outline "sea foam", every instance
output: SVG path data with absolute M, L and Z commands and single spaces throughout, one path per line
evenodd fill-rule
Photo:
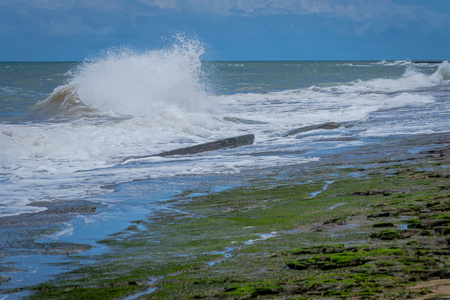
M 90 107 L 104 111 L 109 111 L 120 114 L 129 114 L 135 116 L 150 116 L 174 109 L 192 112 L 207 111 L 210 107 L 208 95 L 205 91 L 205 85 L 200 81 L 201 65 L 200 57 L 205 51 L 198 41 L 181 41 L 166 49 L 139 53 L 129 50 L 123 50 L 108 53 L 107 57 L 83 64 L 76 72 L 73 82 L 76 86 L 76 92 L 82 102 Z
M 57 115 L 96 111 L 97 114 L 124 115 L 155 118 L 169 114 L 198 113 L 207 113 L 215 107 L 210 96 L 206 91 L 207 85 L 200 79 L 202 63 L 200 57 L 205 53 L 201 43 L 195 40 L 180 39 L 169 47 L 163 49 L 141 52 L 123 48 L 119 50 L 108 51 L 103 57 L 84 62 L 71 72 L 73 76 L 68 84 L 64 86 L 57 87 L 50 97 L 38 105 L 34 111 L 34 115 L 45 116 L 53 118 Z
M 362 145 L 371 137 L 434 131 L 442 131 L 441 119 L 443 103 L 437 101 L 436 90 L 443 91 L 448 85 L 450 66 L 446 61 L 432 70 L 407 66 L 373 65 L 373 79 L 354 81 L 355 72 L 351 74 L 352 82 L 331 83 L 327 80 L 314 87 L 257 93 L 212 93 L 213 87 L 206 83 L 201 58 L 205 50 L 198 41 L 181 40 L 163 49 L 140 52 L 125 49 L 112 51 L 97 59 L 84 62 L 70 72 L 70 78 L 67 83 L 56 88 L 48 98 L 38 103 L 31 113 L 28 121 L 0 123 L 0 179 L 3 196 L 7 200 L 0 209 L 0 216 L 40 210 L 27 204 L 42 200 L 80 199 L 108 192 L 102 187 L 136 180 L 190 174 L 235 173 L 247 168 L 262 168 L 302 163 L 319 159 L 316 155 L 320 150 Z M 181 157 L 150 158 L 119 165 L 124 157 L 149 155 L 248 133 L 256 135 L 254 146 Z M 234 79 L 245 73 L 250 82 L 248 86 L 257 86 L 261 78 L 257 72 L 249 73 L 249 63 L 244 62 L 221 77 Z M 337 122 L 345 125 L 333 130 L 322 130 L 284 137 L 285 133 L 293 129 L 326 122 Z M 265 79 L 283 86 L 270 70 L 278 63 L 269 63 L 262 71 L 266 73 Z M 402 68 L 400 73 L 377 79 L 380 68 Z M 341 67 L 329 64 L 330 70 L 339 71 Z M 346 72 L 353 72 L 351 67 L 346 66 Z M 230 85 L 234 87 L 241 81 L 237 80 Z

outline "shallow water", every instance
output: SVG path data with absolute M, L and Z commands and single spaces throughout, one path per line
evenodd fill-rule
M 204 50 L 196 41 L 189 41 L 166 48 L 144 52 L 123 51 L 81 63 L 0 63 L 0 217 L 40 211 L 46 208 L 28 205 L 35 202 L 86 199 L 104 204 L 106 208 L 89 217 L 78 217 L 66 223 L 60 232 L 42 239 L 94 244 L 107 235 L 125 229 L 130 221 L 141 219 L 156 210 L 171 208 L 162 204 L 178 193 L 191 189 L 198 193 L 214 191 L 245 183 L 254 171 L 275 167 L 280 168 L 319 161 L 326 156 L 347 151 L 363 145 L 375 144 L 387 137 L 446 132 L 450 131 L 450 63 L 418 64 L 405 61 L 342 61 L 230 62 L 202 62 Z M 253 145 L 183 156 L 149 157 L 121 163 L 128 156 L 145 156 L 184 147 L 250 133 L 256 137 Z M 334 129 L 320 129 L 285 135 L 296 129 L 335 121 L 342 126 Z M 101 254 L 106 249 L 97 245 L 85 255 Z
M 103 187 L 132 181 L 185 175 L 232 174 L 247 169 L 299 164 L 317 160 L 324 154 L 376 142 L 377 138 L 394 135 L 408 135 L 449 131 L 450 64 L 416 64 L 404 61 L 390 62 L 337 62 L 329 61 L 307 62 L 201 62 L 203 48 L 195 41 L 189 41 L 167 48 L 140 53 L 124 51 L 81 63 L 0 63 L 0 216 L 40 211 L 42 207 L 28 206 L 32 202 L 93 197 L 111 192 Z M 246 147 L 202 153 L 188 156 L 149 157 L 120 164 L 128 156 L 145 156 L 216 140 L 250 133 L 256 135 L 255 144 Z M 295 129 L 334 121 L 342 126 L 335 129 L 321 129 L 285 135 Z

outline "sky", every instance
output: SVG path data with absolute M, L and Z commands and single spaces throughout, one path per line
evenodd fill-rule
M 0 0 L 0 61 L 82 61 L 99 55 L 109 49 L 127 47 L 142 51 L 163 48 L 176 34 L 199 40 L 205 47 L 204 60 L 427 60 L 450 60 L 450 0 Z

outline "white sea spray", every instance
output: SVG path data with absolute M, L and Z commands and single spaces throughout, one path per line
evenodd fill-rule
M 215 74 L 231 82 L 231 92 L 221 93 L 204 78 L 211 73 L 204 73 L 203 48 L 198 41 L 182 39 L 170 47 L 143 52 L 126 49 L 111 51 L 98 59 L 84 62 L 70 72 L 66 83 L 56 87 L 51 95 L 37 104 L 28 117 L 16 122 L 0 123 L 0 171 L 1 197 L 0 216 L 43 210 L 27 205 L 36 201 L 51 201 L 65 199 L 80 199 L 110 192 L 102 187 L 136 180 L 186 175 L 228 174 L 251 168 L 262 168 L 304 163 L 319 160 L 322 152 L 364 145 L 370 138 L 401 134 L 412 134 L 449 131 L 444 122 L 447 104 L 444 92 L 448 85 L 450 67 L 448 61 L 430 68 L 418 67 L 409 62 L 353 63 L 344 64 L 326 63 L 317 64 L 305 62 L 281 63 L 242 62 L 225 65 L 224 74 Z M 124 157 L 156 154 L 160 152 L 248 133 L 256 135 L 254 146 L 181 157 L 148 157 L 120 165 Z M 308 87 L 290 88 L 296 77 L 305 75 L 320 67 L 324 80 Z M 327 122 L 335 122 L 343 125 L 333 130 L 318 129 L 285 137 L 285 133 L 294 129 Z M 381 76 L 357 81 L 361 69 L 381 73 L 400 67 L 398 75 Z M 329 83 L 333 72 L 342 72 L 343 68 L 351 81 Z M 273 72 L 284 75 L 288 88 Z M 235 86 L 252 92 L 236 92 Z M 9 86 L 0 89 L 10 91 Z

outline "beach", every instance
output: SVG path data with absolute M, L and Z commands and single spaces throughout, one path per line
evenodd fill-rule
M 189 41 L 184 45 L 145 53 L 111 54 L 97 60 L 82 62 L 0 63 L 0 261 L 0 299 L 121 298 L 184 298 L 321 297 L 385 297 L 380 286 L 390 287 L 386 297 L 397 298 L 412 285 L 433 280 L 447 280 L 447 253 L 449 110 L 449 62 L 373 61 L 320 61 L 212 62 L 199 60 L 204 49 Z M 426 296 L 429 286 L 410 293 L 412 297 Z M 243 143 L 228 145 L 237 137 L 245 137 Z M 347 261 L 347 265 L 331 266 L 333 260 Z M 355 286 L 360 280 L 374 285 Z M 329 282 L 323 280 L 327 275 L 334 280 Z M 382 267 L 383 258 L 390 262 Z
M 329 255 L 333 250 L 321 251 L 323 247 L 338 247 L 341 254 L 345 248 L 355 252 L 355 248 L 367 246 L 373 249 L 396 249 L 401 252 L 412 248 L 425 254 L 417 256 L 440 261 L 420 271 L 402 270 L 394 263 L 367 273 L 372 284 L 368 298 L 406 296 L 406 291 L 414 298 L 431 299 L 435 291 L 449 286 L 445 263 L 447 259 L 448 239 L 434 227 L 424 236 L 425 228 L 411 230 L 411 219 L 420 220 L 429 218 L 431 203 L 442 205 L 431 219 L 448 216 L 448 188 L 449 134 L 437 134 L 387 139 L 380 144 L 326 157 L 322 161 L 285 168 L 276 168 L 240 175 L 248 180 L 244 188 L 232 188 L 225 191 L 196 196 L 196 190 L 187 191 L 165 203 L 165 208 L 142 219 L 130 219 L 130 226 L 103 238 L 100 243 L 108 246 L 108 250 L 100 254 L 89 256 L 76 255 L 90 249 L 91 245 L 81 244 L 25 242 L 46 234 L 45 231 L 64 228 L 64 222 L 80 214 L 96 214 L 96 204 L 86 202 L 53 204 L 46 212 L 9 218 L 1 227 L 10 233 L 7 246 L 2 248 L 4 256 L 26 254 L 64 255 L 68 266 L 81 267 L 82 273 L 75 272 L 58 276 L 48 284 L 38 285 L 30 289 L 37 293 L 37 298 L 68 298 L 85 293 L 86 297 L 123 297 L 141 292 L 143 296 L 156 299 L 173 298 L 194 298 L 201 295 L 207 298 L 240 298 L 292 296 L 297 295 L 318 298 L 328 295 L 339 297 L 344 285 L 320 283 L 308 288 L 302 287 L 305 281 L 300 279 L 306 271 L 285 261 L 310 254 Z M 387 183 L 381 185 L 378 176 L 395 179 L 403 172 L 410 173 L 410 178 L 421 176 L 407 189 Z M 341 192 L 356 198 L 344 203 L 342 199 L 331 199 L 324 195 L 347 180 L 356 181 L 341 187 Z M 384 227 L 392 231 L 402 233 L 404 237 L 381 241 L 372 235 Z M 396 216 L 385 213 L 396 209 L 389 202 L 396 202 L 402 194 L 407 201 L 398 206 L 404 211 Z M 329 273 L 327 268 L 314 272 L 312 266 L 307 274 L 317 279 Z M 422 190 L 431 189 L 428 200 L 417 196 L 417 189 Z M 428 178 L 433 178 L 441 192 L 433 194 Z M 340 267 L 342 277 L 350 267 L 373 264 L 365 263 Z M 387 274 L 392 277 L 386 290 L 386 282 L 376 277 Z M 292 204 L 299 201 L 312 201 L 304 207 Z M 420 209 L 413 214 L 408 208 L 413 203 Z M 314 214 L 313 218 L 294 218 L 305 213 Z M 351 289 L 355 298 L 364 294 L 356 289 Z M 370 214 L 379 216 L 368 217 L 367 206 L 374 206 Z M 388 259 L 395 261 L 402 259 L 391 254 Z M 420 288 L 421 281 L 431 283 Z M 373 189 L 361 190 L 362 185 Z M 292 199 L 292 188 L 297 189 Z M 407 258 L 417 257 L 408 253 Z M 370 260 L 377 256 L 372 252 Z M 448 295 L 446 290 L 440 294 Z

